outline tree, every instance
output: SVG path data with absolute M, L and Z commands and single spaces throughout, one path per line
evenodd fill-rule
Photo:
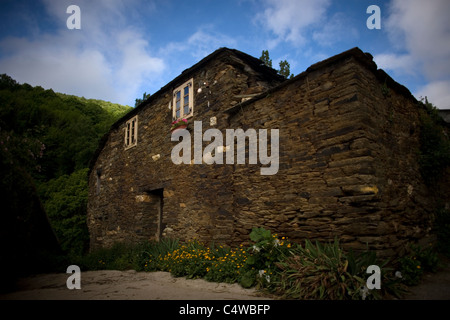
M 290 73 L 290 65 L 288 61 L 287 60 L 283 60 L 279 62 L 279 66 L 280 68 L 281 69 L 277 70 L 277 73 L 283 76 L 288 79 L 289 78 L 293 78 L 294 75 Z M 269 56 L 269 51 L 267 50 L 263 50 L 262 53 L 261 57 L 259 59 L 267 66 L 271 68 L 272 68 L 272 61 Z
M 7 261 L 6 256 L 17 257 L 12 268 L 18 271 L 18 265 L 23 265 L 37 259 L 42 262 L 43 257 L 31 258 L 31 254 L 44 238 L 44 234 L 49 230 L 48 239 L 50 244 L 55 233 L 60 243 L 60 247 L 65 253 L 82 254 L 86 248 L 89 238 L 86 222 L 86 207 L 88 191 L 87 168 L 101 138 L 110 128 L 114 122 L 133 108 L 100 100 L 91 99 L 58 93 L 38 87 L 33 87 L 28 84 L 20 84 L 5 74 L 0 74 L 0 194 L 3 218 L 0 222 L 0 261 Z M 144 93 L 144 98 L 150 96 Z
M 286 78 L 293 78 L 293 74 L 290 73 L 290 65 L 287 60 L 282 60 L 284 61 L 280 61 L 279 64 L 280 70 L 279 68 L 278 73 Z
M 71 253 L 77 255 L 83 254 L 88 246 L 89 240 L 89 235 L 86 223 L 86 218 L 88 191 L 88 168 L 84 168 L 74 172 L 69 175 L 64 175 L 41 184 L 39 187 L 39 192 L 52 227 L 56 234 L 60 242 L 62 250 L 67 253 Z
M 262 60 L 266 66 L 271 67 L 272 67 L 272 61 L 269 57 L 269 53 L 268 50 L 263 50 L 261 55 L 260 60 Z
M 151 96 L 151 95 L 146 93 L 145 91 L 143 94 L 143 95 L 142 99 L 135 99 L 135 107 L 136 107 Z

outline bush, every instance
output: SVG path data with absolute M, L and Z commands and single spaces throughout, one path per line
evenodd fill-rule
M 421 102 L 425 110 L 421 112 L 421 125 L 419 162 L 422 175 L 426 183 L 431 185 L 440 179 L 442 173 L 450 164 L 450 141 L 446 135 L 443 126 L 444 122 L 438 113 L 438 109 L 434 106 L 425 98 L 425 102 Z
M 60 242 L 62 250 L 69 254 L 82 255 L 86 250 L 89 243 L 89 234 L 86 222 L 86 218 L 88 191 L 88 169 L 86 168 L 74 172 L 69 175 L 63 175 L 59 177 L 40 184 L 39 191 L 46 212 L 53 229 Z
M 236 249 L 221 246 L 217 247 L 213 245 L 208 247 L 196 240 L 191 240 L 178 246 L 178 247 L 156 255 L 152 254 L 150 258 L 145 264 L 145 270 L 152 271 L 158 270 L 167 271 L 177 277 L 184 276 L 188 278 L 204 278 L 209 281 L 224 282 L 232 283 L 238 281 L 240 274 L 240 270 L 244 265 L 247 258 L 245 249 L 242 246 Z
M 399 266 L 402 274 L 403 282 L 407 285 L 411 286 L 418 285 L 422 278 L 424 271 L 432 272 L 436 272 L 438 267 L 438 257 L 436 253 L 431 246 L 428 248 L 424 249 L 420 246 L 416 245 L 410 245 L 410 253 L 404 256 L 399 259 Z
M 437 238 L 437 250 L 446 256 L 450 257 L 450 210 L 439 209 L 436 214 L 434 226 L 435 231 Z
M 133 268 L 133 261 L 131 251 L 132 246 L 128 244 L 120 243 L 116 243 L 110 248 L 105 248 L 99 249 L 88 254 L 80 259 L 76 264 L 83 270 L 124 270 Z
M 350 277 L 347 271 L 348 265 L 348 261 L 344 259 L 342 252 L 338 246 L 337 242 L 330 246 L 323 246 L 317 241 L 315 245 L 306 240 L 304 248 L 299 246 L 293 251 L 293 255 L 277 265 L 281 269 L 280 283 L 275 286 L 275 292 L 287 298 L 302 299 L 342 299 L 353 296 L 358 293 L 357 289 L 363 285 L 363 279 L 359 279 L 354 277 Z
M 270 285 L 269 289 L 285 298 L 302 299 L 331 299 L 335 300 L 354 299 L 379 299 L 388 294 L 399 297 L 404 291 L 400 284 L 400 280 L 394 276 L 393 270 L 387 267 L 387 261 L 379 261 L 374 252 L 368 251 L 356 254 L 351 251 L 347 253 L 343 251 L 336 239 L 333 243 L 323 244 L 306 240 L 304 246 L 296 246 L 291 252 L 291 256 L 276 264 L 279 268 L 278 281 Z M 369 265 L 376 265 L 380 267 L 382 288 L 369 290 L 366 285 L 366 281 L 369 276 L 366 272 Z
M 248 257 L 248 253 L 243 246 L 233 249 L 225 247 L 220 246 L 217 248 L 212 247 L 213 253 L 212 257 L 208 260 L 212 263 L 206 269 L 207 273 L 205 279 L 209 281 L 220 282 L 225 282 L 229 283 L 240 282 L 244 275 L 241 274 L 241 270 L 245 270 L 245 264 Z
M 241 276 L 240 283 L 242 286 L 247 288 L 257 284 L 263 286 L 270 283 L 271 277 L 273 282 L 275 276 L 277 268 L 276 263 L 284 259 L 285 255 L 289 254 L 289 249 L 291 245 L 284 236 L 279 240 L 276 234 L 272 235 L 270 231 L 263 228 L 254 228 L 250 234 L 250 238 L 255 244 L 247 250 L 250 252 L 244 269 L 245 273 Z

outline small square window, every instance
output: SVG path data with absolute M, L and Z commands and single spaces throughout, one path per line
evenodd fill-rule
M 191 79 L 180 86 L 175 89 L 173 93 L 173 120 L 181 119 L 186 118 L 193 116 L 194 105 L 193 88 L 193 79 Z
M 127 121 L 125 127 L 125 142 L 124 140 L 125 149 L 127 149 L 137 145 L 137 140 L 138 134 L 137 136 L 138 130 L 138 117 L 136 114 L 136 116 Z

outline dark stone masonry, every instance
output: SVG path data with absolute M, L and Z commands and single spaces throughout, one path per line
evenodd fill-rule
M 355 48 L 313 65 L 292 79 L 286 80 L 259 60 L 237 50 L 221 48 L 188 69 L 114 124 L 101 142 L 91 165 L 89 180 L 88 225 L 91 237 L 91 249 L 108 246 L 121 241 L 133 242 L 170 237 L 233 245 L 247 241 L 252 227 L 264 227 L 299 242 L 305 239 L 328 241 L 337 237 L 345 247 L 358 249 L 372 248 L 386 256 L 402 251 L 408 242 L 427 239 L 432 224 L 431 212 L 435 200 L 421 178 L 418 161 L 420 123 L 418 103 L 407 89 L 393 80 L 372 61 L 371 55 Z M 203 133 L 212 127 L 223 132 L 224 148 L 215 148 L 213 156 L 223 155 L 223 164 L 192 163 L 175 165 L 171 159 L 172 149 L 180 142 L 171 140 L 171 123 L 178 118 L 187 118 L 189 122 L 187 130 L 194 137 L 194 121 L 201 121 Z M 225 130 L 238 129 L 267 129 L 269 155 L 271 151 L 271 132 L 279 131 L 279 164 L 277 174 L 261 175 L 261 167 L 268 167 L 258 160 L 256 164 L 249 164 L 249 144 L 247 140 L 245 164 L 226 164 Z M 202 151 L 212 142 L 203 141 Z

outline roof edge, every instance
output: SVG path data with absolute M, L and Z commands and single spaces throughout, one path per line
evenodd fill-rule
M 316 63 L 307 68 L 307 69 L 294 77 L 274 87 L 269 89 L 252 98 L 223 111 L 231 115 L 236 113 L 237 111 L 245 106 L 263 98 L 270 94 L 283 88 L 300 79 L 305 78 L 308 74 L 326 67 L 348 58 L 352 57 L 371 71 L 379 81 L 384 82 L 388 87 L 393 89 L 409 98 L 410 98 L 417 102 L 417 100 L 406 87 L 398 83 L 394 80 L 383 70 L 378 68 L 376 64 L 373 60 L 373 56 L 369 53 L 364 53 L 359 47 L 355 47 L 348 50 Z

